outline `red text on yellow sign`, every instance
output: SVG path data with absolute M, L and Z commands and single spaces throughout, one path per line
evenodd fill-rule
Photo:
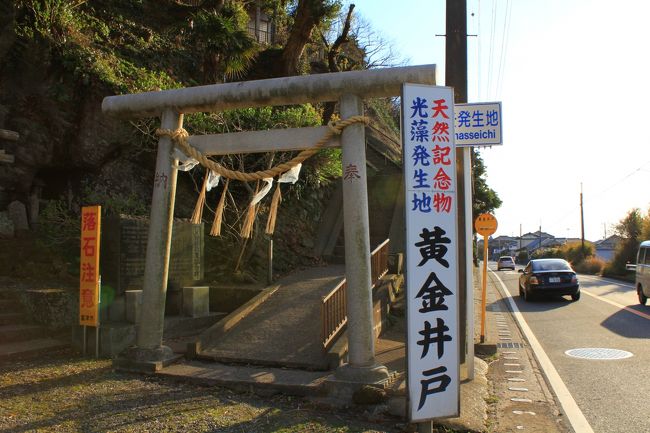
M 100 276 L 99 269 L 99 254 L 101 219 L 101 206 L 82 207 L 81 224 L 80 276 L 80 292 L 79 305 L 80 317 L 79 324 L 87 326 L 98 326 L 99 322 L 99 280 Z

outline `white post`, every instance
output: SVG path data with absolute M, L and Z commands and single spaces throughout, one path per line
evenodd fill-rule
M 462 149 L 464 156 L 464 183 L 465 229 L 466 237 L 465 241 L 466 269 L 466 287 L 467 291 L 466 300 L 466 320 L 467 324 L 466 335 L 466 342 L 467 346 L 466 355 L 467 377 L 470 381 L 474 379 L 474 307 L 473 264 L 473 234 L 472 184 L 471 147 L 466 147 Z
M 346 300 L 348 321 L 347 329 L 348 339 L 348 363 L 336 372 L 340 378 L 357 382 L 377 382 L 387 378 L 389 374 L 385 366 L 376 365 L 374 347 L 373 315 L 368 205 L 364 124 L 358 123 L 344 128 L 341 137 L 342 153 L 344 212 L 345 260 L 347 286 L 347 296 Z M 355 95 L 345 94 L 340 99 L 340 111 L 343 119 L 363 114 L 362 100 Z
M 143 306 L 137 332 L 137 357 L 139 361 L 160 361 L 168 358 L 173 355 L 171 349 L 162 345 L 166 291 L 167 286 L 177 174 L 172 156 L 173 145 L 170 137 L 162 135 L 159 139 L 147 246 L 142 298 Z M 162 114 L 161 125 L 163 129 L 177 129 L 182 126 L 183 116 L 167 108 Z

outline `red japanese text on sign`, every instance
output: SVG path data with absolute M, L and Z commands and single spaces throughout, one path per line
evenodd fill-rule
M 100 279 L 99 268 L 99 253 L 101 221 L 101 206 L 82 207 L 81 229 L 80 262 L 80 293 L 79 306 L 80 310 L 79 321 L 80 325 L 89 326 L 98 326 L 99 322 L 99 283 Z

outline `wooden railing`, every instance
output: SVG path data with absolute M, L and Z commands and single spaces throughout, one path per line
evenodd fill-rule
M 337 337 L 347 323 L 346 304 L 346 297 L 347 285 L 344 278 L 328 295 L 324 297 L 321 306 L 321 321 L 322 325 L 321 338 L 324 350 L 327 350 L 336 337 Z
M 388 271 L 388 251 L 389 239 L 386 239 L 383 243 L 376 247 L 371 254 L 371 284 L 373 288 L 376 285 L 380 278 L 384 276 Z
M 321 333 L 323 349 L 327 350 L 343 329 L 347 323 L 346 296 L 347 285 L 344 278 L 333 290 L 322 299 L 321 310 L 321 317 L 322 329 Z M 379 280 L 388 272 L 388 252 L 389 238 L 372 251 L 371 255 L 371 283 L 373 289 Z

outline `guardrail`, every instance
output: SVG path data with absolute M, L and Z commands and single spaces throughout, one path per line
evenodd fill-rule
M 330 346 L 344 328 L 347 323 L 346 296 L 347 287 L 345 278 L 328 294 L 322 298 L 321 311 L 321 319 L 322 329 L 321 333 L 323 350 L 328 350 Z M 389 239 L 388 238 L 371 253 L 371 283 L 373 289 L 379 280 L 388 272 L 388 252 Z

